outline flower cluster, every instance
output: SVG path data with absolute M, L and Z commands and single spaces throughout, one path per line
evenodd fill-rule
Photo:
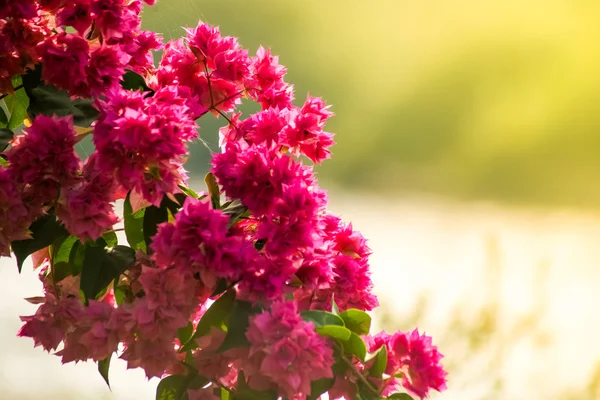
M 391 336 L 383 331 L 372 337 L 368 337 L 366 341 L 370 352 L 374 352 L 383 346 L 387 347 L 388 361 L 385 373 L 391 377 L 387 380 L 380 383 L 383 387 L 382 393 L 386 395 L 398 391 L 400 384 L 411 393 L 421 398 L 427 397 L 430 389 L 441 391 L 446 389 L 446 373 L 439 362 L 443 356 L 432 343 L 432 339 L 424 334 L 420 335 L 417 329 L 409 333 L 397 332 Z
M 155 33 L 140 31 L 141 0 L 32 0 L 0 3 L 0 92 L 14 97 L 13 78 L 41 64 L 41 83 L 22 78 L 28 96 L 41 85 L 50 86 L 46 96 L 58 95 L 63 102 L 92 97 L 95 121 L 80 128 L 76 115 L 59 116 L 43 102 L 36 103 L 23 134 L 14 136 L 0 161 L 0 256 L 16 253 L 20 267 L 24 256 L 32 254 L 44 288 L 44 296 L 28 299 L 39 306 L 34 315 L 22 317 L 24 324 L 18 335 L 32 338 L 35 344 L 62 357 L 62 363 L 92 360 L 105 366 L 115 352 L 132 368 L 142 368 L 148 377 L 182 378 L 177 393 L 193 399 L 221 398 L 226 391 L 247 398 L 313 399 L 328 391 L 330 398 L 381 398 L 403 389 L 423 399 L 431 389 L 443 391 L 446 382 L 440 354 L 429 337 L 417 333 L 369 336 L 370 318 L 366 313 L 378 305 L 369 271 L 370 250 L 362 234 L 327 211 L 327 194 L 319 186 L 312 166 L 304 164 L 305 158 L 316 164 L 330 158 L 333 135 L 324 129 L 332 113 L 322 99 L 309 95 L 301 106 L 293 105 L 294 90 L 284 79 L 286 71 L 275 56 L 261 46 L 253 57 L 232 37 L 220 35 L 219 29 L 204 23 L 186 31 L 186 38 L 161 44 Z M 208 193 L 196 193 L 187 187 L 185 165 L 189 143 L 198 138 L 197 119 L 209 113 L 227 123 L 219 132 L 220 153 L 213 156 L 211 170 L 206 179 Z M 75 145 L 90 134 L 95 148 L 85 160 L 76 155 Z M 258 112 L 245 116 L 236 108 L 244 97 L 261 105 Z M 378 353 L 384 346 L 389 358 L 369 360 L 365 352 Z M 163 49 L 161 62 L 154 67 L 150 50 Z M 123 78 L 126 67 L 138 82 L 131 87 Z M 115 213 L 115 201 L 125 199 L 122 218 Z M 120 244 L 116 231 L 124 229 L 128 245 Z
M 311 392 L 311 382 L 316 380 L 333 377 L 331 368 L 334 362 L 332 349 L 325 339 L 315 332 L 313 323 L 303 321 L 297 311 L 296 306 L 292 301 L 282 303 L 272 303 L 271 310 L 262 313 L 251 318 L 249 327 L 245 334 L 251 345 L 246 369 L 249 385 L 259 389 L 267 389 L 273 386 L 277 387 L 288 399 L 305 399 Z
M 140 29 L 141 0 L 26 0 L 3 2 L 0 13 L 0 93 L 9 93 L 13 91 L 12 78 L 41 61 L 44 66 L 43 75 L 44 81 L 66 90 L 72 95 L 85 97 L 102 95 L 109 88 L 117 86 L 126 68 L 143 73 L 153 68 L 150 51 L 160 47 L 161 41 L 154 33 Z

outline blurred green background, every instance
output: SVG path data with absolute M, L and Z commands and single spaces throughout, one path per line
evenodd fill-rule
M 600 185 L 597 178 L 600 170 L 600 2 L 576 0 L 522 1 L 431 0 L 427 1 L 381 0 L 373 2 L 352 1 L 162 0 L 144 12 L 144 26 L 162 33 L 167 40 L 182 36 L 182 26 L 196 26 L 198 18 L 220 27 L 224 34 L 238 36 L 242 44 L 253 53 L 260 44 L 271 47 L 289 69 L 288 81 L 296 85 L 297 104 L 301 104 L 307 93 L 325 98 L 337 115 L 328 123 L 328 130 L 337 134 L 334 158 L 318 168 L 325 187 L 339 186 L 356 190 L 431 193 L 459 199 L 481 199 L 523 204 L 555 205 L 597 208 L 600 203 Z M 192 171 L 206 168 L 208 159 L 202 145 L 195 146 L 188 168 Z M 216 150 L 215 122 L 202 120 L 202 136 Z

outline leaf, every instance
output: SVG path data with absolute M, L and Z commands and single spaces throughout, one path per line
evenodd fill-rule
M 152 242 L 152 237 L 157 233 L 158 229 L 158 225 L 164 222 L 168 222 L 168 212 L 166 207 L 159 208 L 155 206 L 151 205 L 145 209 L 143 223 L 143 234 L 148 251 Z
M 6 112 L 2 106 L 0 104 L 0 125 L 3 126 L 7 126 L 9 121 Z
M 86 245 L 85 256 L 81 276 L 80 287 L 85 297 L 87 303 L 91 299 L 95 299 L 113 280 L 117 278 L 132 264 L 135 259 L 135 252 L 132 248 L 125 246 L 116 246 L 108 251 L 106 248 L 106 242 L 100 238 L 97 242 L 91 245 Z
M 10 129 L 6 128 L 0 128 L 0 152 L 4 151 L 8 146 L 10 142 L 13 138 L 14 134 Z
M 335 301 L 335 294 L 332 294 L 332 313 L 339 316 L 340 314 L 339 309 Z
M 80 241 L 76 241 L 71 249 L 69 256 L 69 262 L 71 273 L 74 276 L 81 274 L 85 257 L 85 247 Z
M 388 358 L 387 347 L 383 344 L 376 353 L 375 357 L 373 359 L 373 363 L 369 371 L 369 375 L 378 378 L 384 373 L 387 366 Z
M 365 335 L 370 332 L 371 322 L 371 318 L 366 312 L 356 309 L 349 309 L 340 314 L 340 316 L 344 321 L 346 327 L 352 331 L 359 335 Z
M 118 240 L 117 236 L 115 232 L 109 232 L 102 236 L 105 241 L 107 245 L 107 247 L 114 247 L 118 245 Z
M 193 333 L 194 328 L 192 323 L 188 322 L 187 326 L 182 327 L 177 330 L 177 336 L 181 344 L 183 344 L 187 342 L 191 337 Z
M 21 88 L 3 99 L 9 114 L 7 124 L 2 126 L 12 130 L 22 125 L 27 115 L 28 106 L 30 105 L 30 101 L 25 89 Z M 22 82 L 20 77 L 16 78 L 13 78 L 13 87 L 20 86 Z
M 104 379 L 110 390 L 109 375 L 108 377 L 109 371 L 110 363 L 112 355 L 112 352 L 106 359 L 98 361 L 98 370 L 101 375 Z
M 156 396 L 156 400 L 177 400 L 181 399 L 181 392 L 185 392 L 187 388 L 183 386 L 186 384 L 186 376 L 180 375 L 171 375 L 162 379 L 159 383 L 157 387 Z
M 358 381 L 358 392 L 357 396 L 354 400 L 382 400 L 381 396 L 371 388 L 362 381 Z
M 220 209 L 220 190 L 215 177 L 210 171 L 205 177 L 205 182 L 209 193 L 211 197 L 212 205 L 214 209 Z
M 333 387 L 335 380 L 331 378 L 325 378 L 317 380 L 311 382 L 311 391 L 310 396 L 307 397 L 307 400 L 316 400 L 322 394 L 326 392 Z
M 238 373 L 237 383 L 237 387 L 235 391 L 231 396 L 233 400 L 275 400 L 279 398 L 278 394 L 273 391 L 260 391 L 252 389 L 247 384 L 244 372 L 241 369 Z
M 49 246 L 59 239 L 68 236 L 68 232 L 64 227 L 57 219 L 53 211 L 50 211 L 33 222 L 29 229 L 32 234 L 32 238 L 24 240 L 14 241 L 11 244 L 12 249 L 16 256 L 19 273 L 21 271 L 23 263 L 28 256 L 37 251 Z
M 388 398 L 386 399 L 405 400 L 414 400 L 413 397 L 412 397 L 406 393 L 394 393 L 385 398 Z
M 230 290 L 217 299 L 206 312 L 202 317 L 197 326 L 194 334 L 190 340 L 183 346 L 180 352 L 183 352 L 195 349 L 197 346 L 195 339 L 203 336 L 209 333 L 211 326 L 220 327 L 227 319 L 234 305 L 236 294 L 234 290 Z
M 177 186 L 182 190 L 183 194 L 184 192 L 187 196 L 197 199 L 199 198 L 199 195 L 193 190 L 192 189 L 181 184 Z
M 229 316 L 227 327 L 227 334 L 222 344 L 217 351 L 218 354 L 234 348 L 245 347 L 249 347 L 250 344 L 245 334 L 249 326 L 249 317 L 257 313 L 257 309 L 252 305 L 254 304 L 244 301 L 236 301 L 234 304 Z
M 230 398 L 230 393 L 229 391 L 224 389 L 225 388 L 218 388 L 219 392 L 219 394 L 220 400 L 229 400 Z
M 182 400 L 188 398 L 187 393 L 187 389 L 200 389 L 211 381 L 195 373 L 192 373 L 188 375 L 171 375 L 166 377 L 159 382 L 156 393 L 156 400 Z
M 144 225 L 145 209 L 142 209 L 135 213 L 130 202 L 130 193 L 128 193 L 124 203 L 124 228 L 128 243 L 135 250 L 141 250 L 147 253 L 146 243 L 144 235 Z
M 59 90 L 53 86 L 49 85 L 42 85 L 28 90 L 28 93 L 30 102 L 27 110 L 30 116 L 34 118 L 38 115 L 52 115 L 63 116 L 72 115 L 75 126 L 89 127 L 97 118 L 100 112 L 94 107 L 91 99 L 71 99 L 67 92 Z
M 328 325 L 335 325 L 344 326 L 344 321 L 340 317 L 328 312 L 319 310 L 309 310 L 301 313 L 302 318 L 307 321 L 313 322 L 315 325 L 315 327 L 322 327 Z
M 70 275 L 73 275 L 73 271 L 70 263 L 69 262 L 72 249 L 74 245 L 78 242 L 78 238 L 70 236 L 56 242 L 52 247 L 53 248 L 52 255 L 52 270 L 53 284 L 58 282 Z
M 239 219 L 249 215 L 247 207 L 242 204 L 240 200 L 235 200 L 228 203 L 227 207 L 223 207 L 223 214 L 228 215 L 230 218 L 228 222 L 228 229 Z M 264 247 L 264 242 L 263 245 Z
M 126 70 L 126 71 L 122 78 L 120 82 L 122 87 L 127 90 L 137 91 L 138 90 L 145 91 L 149 91 L 153 92 L 147 85 L 144 78 L 136 72 L 130 70 Z
M 350 337 L 352 332 L 348 329 L 342 326 L 336 325 L 324 325 L 326 326 L 316 327 L 315 331 L 323 336 L 331 337 L 337 340 L 344 341 L 348 340 Z
M 352 331 L 350 336 L 347 340 L 342 342 L 343 347 L 345 352 L 351 354 L 355 356 L 363 362 L 364 362 L 366 357 L 367 351 L 366 346 L 363 340 L 355 333 Z

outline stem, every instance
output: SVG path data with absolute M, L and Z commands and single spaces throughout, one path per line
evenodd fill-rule
M 18 86 L 13 89 L 15 92 L 24 87 L 24 85 L 22 84 Z M 0 95 L 0 100 L 4 99 L 5 97 L 9 95 L 8 93 L 6 94 Z
M 370 382 L 357 370 L 356 369 L 351 361 L 347 359 L 343 353 L 343 349 L 336 343 L 335 345 L 337 349 L 340 353 L 340 357 L 343 362 L 344 362 L 365 385 L 372 393 L 373 394 L 379 397 L 380 395 L 376 388 L 374 388 Z

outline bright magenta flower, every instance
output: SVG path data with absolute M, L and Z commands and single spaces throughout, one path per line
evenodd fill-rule
M 42 73 L 42 78 L 47 84 L 52 84 L 61 89 L 68 91 L 71 95 L 84 97 L 89 95 L 86 67 L 88 64 L 89 45 L 86 39 L 80 36 L 63 32 L 58 34 L 51 36 L 37 46 L 37 50 L 44 66 Z
M 108 92 L 106 100 L 98 102 L 101 112 L 95 127 L 93 140 L 98 153 L 100 168 L 110 173 L 114 173 L 116 180 L 126 191 L 133 189 L 151 203 L 159 206 L 164 194 L 179 192 L 178 184 L 186 182 L 187 177 L 183 165 L 187 151 L 187 143 L 197 137 L 196 125 L 185 104 L 185 100 L 179 96 L 177 87 L 163 87 L 151 97 L 146 97 L 143 93 L 116 89 Z
M 270 310 L 250 318 L 250 326 L 245 334 L 251 345 L 247 371 L 248 383 L 252 388 L 254 380 L 260 381 L 266 378 L 270 380 L 272 386 L 280 389 L 288 399 L 303 399 L 310 394 L 312 381 L 324 378 L 332 378 L 333 352 L 326 340 L 314 331 L 313 323 L 303 321 L 298 312 L 294 302 L 274 302 Z
M 10 256 L 10 242 L 14 240 L 22 240 L 30 237 L 28 229 L 32 221 L 30 214 L 23 202 L 14 180 L 6 168 L 0 167 L 0 256 Z
M 55 201 L 58 197 L 60 187 L 71 187 L 77 180 L 77 175 L 80 168 L 80 161 L 74 151 L 75 141 L 75 133 L 71 117 L 65 117 L 59 118 L 40 115 L 34 121 L 31 127 L 25 129 L 25 134 L 16 136 L 12 142 L 11 147 L 6 153 L 7 158 L 10 163 L 8 170 L 14 181 L 23 185 L 22 195 L 31 212 L 39 215 L 43 206 Z
M 398 332 L 392 335 L 388 335 L 383 331 L 373 337 L 365 337 L 369 352 L 373 352 L 385 345 L 388 351 L 388 363 L 385 373 L 392 377 L 385 383 L 383 392 L 386 396 L 398 390 L 400 384 L 410 393 L 422 399 L 428 396 L 430 390 L 442 391 L 446 389 L 446 372 L 440 362 L 443 356 L 432 343 L 431 337 L 419 334 L 418 328 L 410 333 Z
M 115 190 L 112 176 L 107 175 L 105 171 L 99 170 L 97 163 L 97 154 L 93 154 L 86 161 L 81 180 L 75 186 L 62 190 L 60 199 L 57 208 L 57 215 L 71 234 L 78 237 L 83 242 L 90 240 L 94 241 L 101 236 L 119 220 L 114 212 L 113 203 L 115 199 Z

